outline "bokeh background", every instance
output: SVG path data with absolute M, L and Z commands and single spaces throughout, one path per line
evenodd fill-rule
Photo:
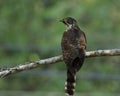
M 61 55 L 61 38 L 64 31 L 66 27 L 61 23 L 59 23 L 59 20 L 65 17 L 70 16 L 76 19 L 81 29 L 86 32 L 87 42 L 87 50 L 105 49 L 120 48 L 120 0 L 60 0 L 0 0 L 0 68 L 7 68 L 33 61 L 37 60 L 51 57 Z M 32 70 L 27 71 L 16 74 L 0 80 L 0 95 L 3 96 L 60 96 L 64 96 L 64 84 L 66 77 L 66 71 L 65 64 L 62 62 L 51 65 L 44 65 Z M 82 69 L 78 72 L 77 77 L 76 96 L 120 96 L 120 56 L 115 56 L 113 57 L 104 57 L 90 58 L 86 60 Z

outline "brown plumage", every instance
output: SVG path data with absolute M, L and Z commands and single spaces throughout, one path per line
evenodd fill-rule
M 66 17 L 68 18 L 65 18 L 61 20 L 60 21 L 64 23 L 67 27 L 67 28 L 63 35 L 61 43 L 62 51 L 63 55 L 63 59 L 66 65 L 67 69 L 67 77 L 65 85 L 65 93 L 70 96 L 71 94 L 71 96 L 74 95 L 75 86 L 76 76 L 76 72 L 79 71 L 79 70 L 83 64 L 85 58 L 86 42 L 86 38 L 84 32 L 80 30 L 80 29 L 77 24 L 76 20 L 70 17 Z

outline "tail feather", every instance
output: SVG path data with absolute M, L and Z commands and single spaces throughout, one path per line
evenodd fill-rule
M 69 96 L 75 95 L 74 94 L 75 88 L 76 82 L 75 84 L 76 80 L 76 72 L 72 73 L 71 71 L 67 70 L 67 79 L 65 85 L 65 93 Z

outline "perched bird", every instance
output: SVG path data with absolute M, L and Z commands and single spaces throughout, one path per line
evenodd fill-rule
M 85 58 L 86 44 L 86 37 L 84 32 L 78 27 L 77 22 L 76 20 L 70 17 L 66 17 L 68 18 L 65 18 L 61 20 L 59 20 L 65 24 L 67 28 L 63 35 L 61 43 L 63 58 L 64 62 L 65 62 L 67 69 L 67 77 L 65 85 L 65 93 L 69 96 L 73 96 L 74 94 L 76 82 L 76 72 L 79 71 L 79 70 L 83 64 Z

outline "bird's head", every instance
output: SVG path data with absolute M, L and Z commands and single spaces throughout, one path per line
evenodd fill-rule
M 77 21 L 74 19 L 70 17 L 65 17 L 67 18 L 63 18 L 63 19 L 59 21 L 63 23 L 68 27 L 71 26 L 76 26 L 77 25 Z

